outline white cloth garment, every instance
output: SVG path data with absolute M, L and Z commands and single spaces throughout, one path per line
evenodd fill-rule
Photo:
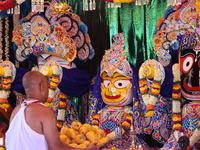
M 24 111 L 27 105 L 37 102 L 37 100 L 33 100 L 29 101 L 25 101 L 21 104 L 21 108 L 20 109 L 15 116 L 10 124 L 8 131 L 6 133 L 5 142 L 6 146 L 6 150 L 48 150 L 48 146 L 44 135 L 38 133 L 31 129 L 29 125 L 26 122 L 25 118 Z M 44 104 L 40 102 L 39 104 L 41 104 L 45 106 Z

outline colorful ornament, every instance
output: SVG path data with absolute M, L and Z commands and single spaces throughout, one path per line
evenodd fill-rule
M 0 75 L 1 79 L 0 88 L 0 107 L 6 111 L 7 111 L 7 110 L 10 105 L 7 99 L 10 93 L 11 84 L 14 80 L 15 79 L 16 71 L 14 64 L 13 64 L 9 61 L 2 61 L 4 62 L 0 63 Z
M 62 78 L 62 69 L 60 65 L 56 61 L 50 60 L 51 61 L 47 61 L 45 65 L 40 69 L 40 72 L 46 76 L 49 77 L 50 83 L 49 94 L 47 102 L 45 104 L 47 107 L 52 108 L 53 104 L 53 99 L 55 94 L 55 90 L 56 90 L 58 85 Z
M 160 94 L 161 85 L 164 80 L 165 74 L 163 67 L 162 68 L 161 64 L 154 60 L 147 60 L 147 61 L 143 63 L 139 70 L 139 85 L 141 94 L 144 102 L 146 106 L 146 116 L 150 116 L 151 117 L 154 115 L 155 111 L 155 103 L 157 102 L 159 94 Z M 154 72 L 153 77 L 153 82 L 151 86 L 152 87 L 148 87 L 146 78 L 147 76 L 147 78 L 151 77 L 150 71 L 153 72 Z M 145 66 L 150 66 L 151 68 L 148 67 L 148 68 Z M 150 93 L 148 89 L 148 88 L 150 89 Z M 144 71 L 147 70 L 149 71 Z M 152 71 L 153 70 L 155 71 Z

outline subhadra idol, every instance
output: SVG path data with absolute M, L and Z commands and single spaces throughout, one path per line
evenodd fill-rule
M 91 124 L 96 127 L 103 129 L 106 133 L 110 141 L 111 145 L 117 148 L 129 148 L 131 145 L 134 137 L 131 137 L 130 132 L 131 130 L 133 133 L 133 108 L 130 104 L 134 103 L 137 98 L 137 92 L 136 87 L 138 87 L 136 80 L 137 78 L 135 75 L 136 70 L 133 70 L 132 67 L 126 59 L 124 48 L 125 42 L 124 38 L 123 33 L 119 33 L 113 38 L 114 42 L 110 50 L 106 50 L 105 55 L 104 55 L 100 65 L 100 69 L 99 73 L 101 82 L 99 84 L 97 78 L 95 82 L 100 86 L 101 93 L 101 97 L 103 102 L 101 104 L 101 99 L 98 99 L 95 98 L 95 91 L 99 91 L 94 88 L 93 99 L 90 106 L 90 115 L 93 115 L 95 110 L 92 110 L 92 107 L 95 105 L 97 99 L 97 107 L 101 105 L 105 105 L 106 106 L 101 108 L 93 118 Z

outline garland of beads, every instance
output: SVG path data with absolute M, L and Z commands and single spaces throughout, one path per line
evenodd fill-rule
M 173 128 L 174 134 L 176 139 L 178 140 L 178 133 L 181 128 L 181 86 L 180 71 L 179 64 L 174 64 L 172 68 L 174 78 L 173 81 L 173 89 L 172 96 L 173 102 L 172 100 L 173 119 L 172 117 L 173 124 Z
M 3 46 L 2 42 L 3 42 L 2 34 L 3 30 L 2 21 L 3 21 L 1 15 L 0 17 L 0 62 L 2 60 L 3 52 Z
M 100 114 L 96 114 L 93 118 L 91 125 L 98 126 L 99 126 L 100 118 Z
M 9 17 L 6 17 L 5 20 L 5 60 L 9 60 Z
M 53 100 L 55 93 L 55 91 L 57 87 L 59 82 L 59 78 L 58 67 L 56 65 L 52 65 L 54 66 L 51 66 L 51 68 L 53 72 L 52 78 L 50 84 L 49 94 L 47 102 L 45 104 L 48 108 L 52 108 L 53 104 Z
M 1 92 L 0 97 L 0 106 L 3 110 L 4 108 L 6 112 L 8 110 L 6 109 L 10 106 L 9 105 L 7 98 L 8 98 L 11 86 L 11 71 L 9 67 L 4 67 L 4 72 L 5 72 L 3 80 L 3 85 L 0 86 L 1 91 L 0 94 Z
M 123 131 L 127 132 L 131 125 L 131 122 L 133 122 L 133 113 L 129 112 L 126 117 L 125 120 L 121 125 L 121 127 L 125 130 Z
M 189 139 L 190 143 L 188 147 L 187 146 L 187 150 L 192 150 L 192 149 L 196 142 L 200 140 L 200 135 L 199 137 L 200 133 L 200 121 L 198 121 L 196 128 L 192 135 Z M 195 109 L 196 108 L 189 107 L 189 109 L 187 109 L 187 114 L 194 114 L 190 116 L 193 116 L 191 117 L 187 116 L 187 117 L 192 118 L 193 122 L 195 119 L 195 121 L 199 120 L 200 117 L 198 113 Z M 193 127 L 194 129 L 196 124 L 194 122 Z M 190 121 L 189 123 L 191 123 Z
M 59 94 L 59 102 L 58 109 L 57 122 L 57 126 L 59 133 L 61 129 L 62 128 L 65 117 L 65 109 L 67 105 L 66 102 L 67 95 L 61 92 Z
M 150 116 L 151 117 L 154 115 L 155 111 L 155 103 L 157 102 L 159 94 L 160 94 L 161 84 L 161 82 L 160 69 L 154 69 L 154 75 L 151 91 L 149 95 L 147 83 L 146 79 L 142 73 L 143 69 L 143 67 L 140 67 L 139 74 L 139 86 L 142 97 L 146 106 L 146 116 Z

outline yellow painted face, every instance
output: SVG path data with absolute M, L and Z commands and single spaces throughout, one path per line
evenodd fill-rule
M 132 79 L 129 77 L 127 77 L 117 72 L 113 74 L 114 75 L 110 77 L 106 72 L 104 72 L 101 74 L 102 80 L 103 78 L 103 82 L 101 85 L 101 95 L 103 100 L 105 104 L 113 106 L 124 106 L 130 104 L 132 101 Z

